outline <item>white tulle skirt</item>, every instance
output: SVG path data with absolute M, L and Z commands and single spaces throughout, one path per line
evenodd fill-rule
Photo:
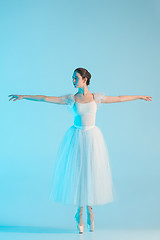
M 100 129 L 96 126 L 86 127 L 82 128 L 72 125 L 66 132 L 58 150 L 57 156 L 54 163 L 53 169 L 53 173 L 50 190 L 49 196 L 49 200 L 51 200 L 65 204 L 70 204 L 78 206 L 95 205 L 99 205 L 106 204 L 110 202 L 114 201 L 114 191 L 109 161 L 109 157 L 107 147 L 104 138 Z

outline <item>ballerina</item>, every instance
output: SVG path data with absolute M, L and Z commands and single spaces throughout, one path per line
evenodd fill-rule
M 74 117 L 74 123 L 66 132 L 59 147 L 53 169 L 53 175 L 50 189 L 49 200 L 60 202 L 66 204 L 72 204 L 78 206 L 78 208 L 75 217 L 79 233 L 83 233 L 84 229 L 84 224 L 82 216 L 84 205 L 87 209 L 87 226 L 90 232 L 94 231 L 94 218 L 93 205 L 101 205 L 114 201 L 113 186 L 109 158 L 108 149 L 101 131 L 98 126 L 95 125 L 96 115 L 97 110 L 100 104 L 114 103 L 141 99 L 147 101 L 152 101 L 152 96 L 142 96 L 138 95 L 130 96 L 123 95 L 119 96 L 107 96 L 104 94 L 96 92 L 92 93 L 88 90 L 88 86 L 90 83 L 91 75 L 86 68 L 78 68 L 74 70 L 72 78 L 74 87 L 78 89 L 77 93 L 75 95 L 69 94 L 62 96 L 28 95 L 14 95 L 16 94 L 9 95 L 10 99 L 14 101 L 23 99 L 47 102 L 56 104 L 67 105 L 72 110 Z

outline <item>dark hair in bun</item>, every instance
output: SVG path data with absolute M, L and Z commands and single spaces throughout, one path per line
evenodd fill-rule
M 91 75 L 88 71 L 87 69 L 83 68 L 78 68 L 73 71 L 78 73 L 83 77 L 81 78 L 85 78 L 86 76 L 87 79 L 86 84 L 89 85 L 90 83 Z

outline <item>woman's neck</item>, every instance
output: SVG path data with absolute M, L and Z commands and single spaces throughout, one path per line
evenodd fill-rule
M 85 87 L 83 88 L 79 88 L 77 94 L 85 96 L 91 94 L 88 89 L 89 88 Z

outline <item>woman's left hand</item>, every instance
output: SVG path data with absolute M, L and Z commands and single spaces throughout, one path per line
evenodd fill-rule
M 152 97 L 150 96 L 140 96 L 140 99 L 142 99 L 146 101 L 152 101 Z

